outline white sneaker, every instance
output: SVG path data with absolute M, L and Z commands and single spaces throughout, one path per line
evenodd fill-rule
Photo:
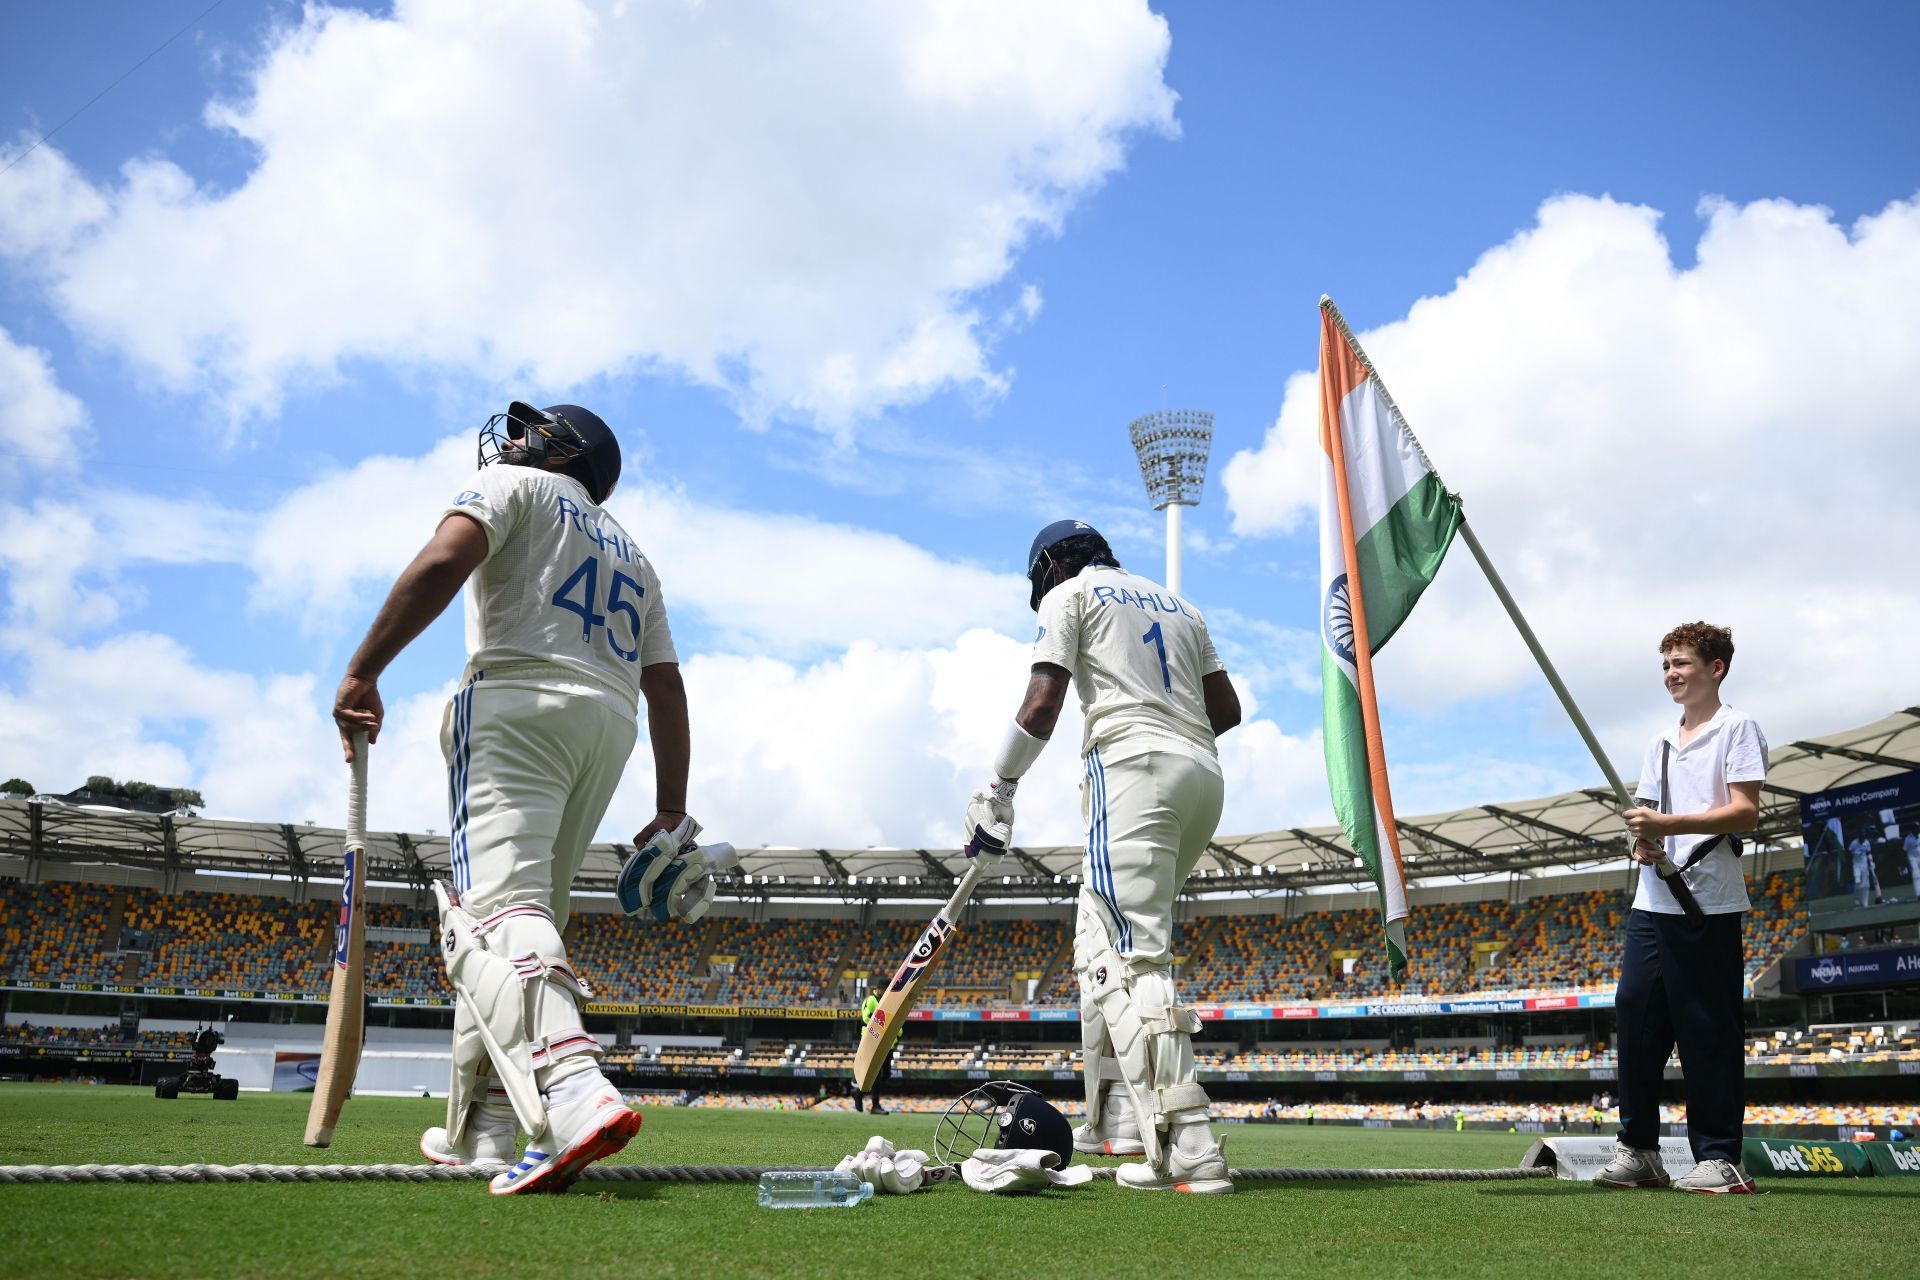
M 1073 1145 L 1076 1152 L 1114 1156 L 1143 1155 L 1145 1149 L 1140 1133 L 1132 1099 L 1123 1084 L 1103 1086 L 1101 1101 L 1101 1117 L 1098 1123 L 1081 1124 L 1073 1130 Z
M 1216 1140 L 1207 1121 L 1195 1121 L 1173 1127 L 1166 1144 L 1164 1169 L 1147 1162 L 1123 1165 L 1116 1172 L 1116 1181 L 1123 1187 L 1145 1190 L 1167 1190 L 1196 1194 L 1232 1193 L 1235 1189 L 1224 1154 L 1223 1144 Z
M 482 1103 L 475 1108 L 466 1125 L 459 1145 L 449 1143 L 446 1127 L 436 1126 L 425 1131 L 420 1140 L 421 1153 L 436 1164 L 483 1169 L 503 1169 L 513 1162 L 518 1144 L 518 1124 L 510 1105 Z
M 1617 1141 L 1614 1158 L 1591 1180 L 1595 1186 L 1618 1189 L 1663 1188 L 1670 1186 L 1671 1179 L 1665 1168 L 1658 1149 L 1635 1149 L 1623 1141 Z
M 1757 1188 L 1752 1178 L 1741 1165 L 1718 1159 L 1699 1161 L 1690 1173 L 1672 1182 L 1672 1189 L 1705 1194 L 1757 1194 Z
M 581 1091 L 574 1099 L 557 1104 L 549 1100 L 547 1131 L 533 1138 L 518 1163 L 490 1180 L 489 1191 L 496 1195 L 564 1191 L 587 1165 L 620 1151 L 641 1128 L 642 1117 L 627 1105 L 620 1093 L 603 1079 L 598 1087 Z

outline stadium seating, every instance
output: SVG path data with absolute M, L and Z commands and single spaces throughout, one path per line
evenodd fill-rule
M 323 989 L 327 981 L 325 961 L 334 937 L 332 913 L 323 903 L 297 905 L 285 899 L 233 894 L 184 893 L 167 895 L 146 891 L 129 891 L 123 928 L 138 930 L 153 942 L 142 981 L 151 985 L 219 988 L 278 993 L 302 993 Z
M 700 953 L 704 928 L 675 923 L 638 922 L 617 914 L 574 913 L 565 934 L 569 958 L 600 1001 L 682 1004 L 700 1002 L 704 993 L 706 956 Z
M 1749 895 L 1752 907 L 1743 925 L 1746 951 L 1746 975 L 1749 981 L 1780 959 L 1808 931 L 1808 916 L 1802 896 L 1802 877 L 1773 873 L 1763 883 L 1750 886 Z
M 714 1003 L 777 1006 L 807 1005 L 837 1001 L 837 975 L 831 971 L 846 947 L 852 926 L 848 922 L 811 919 L 764 921 L 720 919 L 708 953 L 734 957 L 732 974 L 726 975 L 715 989 Z
M 1408 924 L 1411 964 L 1397 981 L 1386 974 L 1376 911 L 1369 909 L 1191 918 L 1175 939 L 1182 996 L 1195 1004 L 1276 1003 L 1355 998 L 1604 991 L 1614 983 L 1626 897 L 1610 889 L 1504 901 L 1415 905 Z M 329 894 L 300 903 L 277 897 L 0 880 L 0 974 L 15 980 L 205 987 L 322 997 L 337 908 Z M 871 984 L 887 978 L 924 923 L 919 916 L 877 920 L 713 918 L 694 926 L 635 921 L 616 914 L 575 912 L 567 932 L 569 954 L 602 1001 L 631 1003 L 814 1007 L 853 1004 L 855 989 L 842 975 L 865 974 Z M 979 922 L 959 933 L 923 1002 L 938 1007 L 1077 1006 L 1066 921 L 1049 917 Z M 434 914 L 422 905 L 374 902 L 369 911 L 368 991 L 373 1000 L 445 998 L 449 993 L 436 947 Z M 1746 928 L 1749 979 L 1777 963 L 1807 932 L 1799 876 L 1775 873 L 1753 886 Z M 1052 975 L 1030 1002 L 1021 975 L 1044 975 Z
M 377 940 L 370 936 L 366 944 L 367 989 L 373 999 L 451 997 L 452 993 L 438 947 L 434 943 L 438 924 L 434 910 L 395 903 L 375 902 L 368 905 L 368 929 L 403 930 L 418 936 L 412 941 Z
M 1337 948 L 1347 913 L 1312 912 L 1289 919 L 1265 915 L 1231 916 L 1220 921 L 1209 943 L 1190 952 L 1181 974 L 1182 989 L 1187 999 L 1215 1002 L 1270 1002 L 1315 999 L 1328 993 L 1327 975 L 1331 951 Z M 1189 921 L 1175 946 L 1176 953 L 1204 924 Z
M 945 1004 L 995 1006 L 1025 1003 L 1025 983 L 1017 983 L 1019 998 L 1015 999 L 1015 972 L 1043 972 L 1068 940 L 1066 921 L 1022 919 L 983 921 L 959 933 L 935 980 L 946 992 Z
M 30 885 L 0 881 L 0 972 L 12 979 L 76 982 L 114 982 L 120 980 L 120 968 L 106 938 L 106 928 L 118 890 L 103 886 L 58 882 Z
M 97 1027 L 67 1027 L 35 1026 L 29 1022 L 0 1027 L 0 1045 L 14 1045 L 63 1050 L 128 1049 L 151 1052 L 190 1053 L 193 1033 L 189 1031 L 138 1031 L 130 1041 L 116 1025 Z

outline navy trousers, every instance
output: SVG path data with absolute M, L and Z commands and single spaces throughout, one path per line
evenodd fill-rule
M 1696 925 L 1683 916 L 1634 910 L 1629 913 L 1616 1002 L 1621 1140 L 1639 1149 L 1658 1147 L 1663 1069 L 1677 1046 L 1682 1069 L 1688 1132 L 1694 1158 L 1740 1162 L 1744 1104 L 1744 981 L 1741 913 L 1712 914 Z

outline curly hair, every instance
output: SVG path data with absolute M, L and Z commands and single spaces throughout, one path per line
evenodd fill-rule
M 1121 565 L 1104 538 L 1095 532 L 1063 540 L 1050 549 L 1050 554 L 1060 569 L 1063 580 L 1071 578 L 1087 565 L 1103 565 L 1117 568 Z
M 1669 632 L 1660 641 L 1659 652 L 1663 654 L 1678 647 L 1691 648 L 1705 664 L 1718 659 L 1723 663 L 1723 670 L 1730 670 L 1734 654 L 1734 644 L 1731 630 L 1701 621 L 1683 623 Z

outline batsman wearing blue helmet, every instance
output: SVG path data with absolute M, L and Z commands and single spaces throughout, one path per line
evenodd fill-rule
M 447 1123 L 423 1135 L 422 1152 L 438 1163 L 496 1167 L 490 1190 L 498 1194 L 562 1189 L 587 1165 L 625 1146 L 641 1122 L 599 1070 L 603 1048 L 582 1026 L 580 1004 L 590 993 L 567 960 L 561 936 L 569 915 L 571 884 L 636 742 L 638 702 L 647 703 L 659 811 L 640 833 L 622 888 L 623 905 L 659 916 L 704 908 L 694 823 L 684 810 L 689 753 L 687 705 L 657 574 L 604 504 L 620 475 L 619 443 L 599 416 L 572 404 L 540 409 L 517 401 L 481 428 L 478 471 L 452 499 L 433 536 L 402 574 L 348 667 L 333 707 L 349 760 L 356 731 L 376 740 L 384 713 L 376 681 L 388 665 L 465 586 L 468 665 L 442 720 L 441 743 L 449 771 L 451 885 L 434 885 L 441 904 L 440 943 L 457 998 Z M 529 1137 L 517 1162 L 519 1132 Z
M 1074 1134 L 1074 1147 L 1084 1152 L 1147 1157 L 1116 1172 L 1126 1188 L 1211 1193 L 1233 1191 L 1226 1161 L 1208 1119 L 1209 1097 L 1197 1082 L 1191 1037 L 1200 1024 L 1194 1011 L 1178 1002 L 1172 971 L 1173 903 L 1218 825 L 1224 796 L 1215 738 L 1240 723 L 1240 704 L 1198 609 L 1163 587 L 1122 569 L 1103 536 L 1083 521 L 1063 520 L 1043 528 L 1030 549 L 1027 574 L 1039 622 L 1028 689 L 995 762 L 993 785 L 971 798 L 965 820 L 967 842 L 981 856 L 1003 856 L 1012 841 L 1012 794 L 1051 736 L 1071 681 L 1084 713 L 1082 808 L 1086 837 L 1074 951 L 1081 1001 L 1087 1120 Z

